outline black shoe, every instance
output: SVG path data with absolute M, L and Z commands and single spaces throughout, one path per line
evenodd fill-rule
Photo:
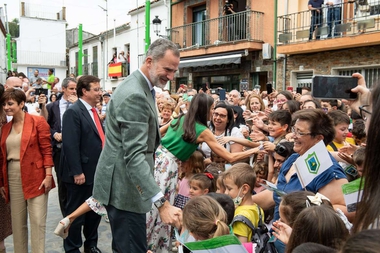
M 102 253 L 100 249 L 95 246 L 96 247 L 92 247 L 84 250 L 84 253 Z

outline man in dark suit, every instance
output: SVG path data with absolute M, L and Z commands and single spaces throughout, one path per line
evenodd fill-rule
M 157 39 L 150 47 L 146 55 L 145 61 L 141 68 L 130 75 L 117 87 L 107 107 L 106 136 L 106 144 L 98 163 L 95 179 L 93 196 L 106 206 L 112 232 L 112 246 L 113 252 L 120 252 L 147 253 L 146 224 L 146 214 L 151 208 L 153 203 L 158 208 L 162 222 L 172 224 L 178 224 L 181 212 L 178 208 L 171 206 L 164 196 L 153 177 L 154 163 L 154 153 L 160 142 L 160 135 L 158 127 L 158 118 L 154 98 L 154 85 L 163 88 L 167 82 L 173 79 L 179 65 L 179 52 L 177 46 L 171 41 L 164 39 Z
M 66 214 L 71 213 L 85 201 L 92 194 L 95 170 L 104 142 L 104 133 L 95 106 L 99 102 L 102 95 L 98 77 L 86 75 L 79 78 L 77 85 L 77 89 L 78 101 L 67 109 L 63 116 L 62 123 L 62 158 L 61 162 L 62 170 L 62 181 L 66 184 L 67 192 Z M 85 238 L 84 249 L 84 253 L 97 253 L 102 252 L 97 248 L 98 234 L 97 229 L 102 217 L 91 211 L 79 217 L 71 224 L 68 237 L 64 241 L 64 246 L 65 252 L 72 252 L 79 253 L 82 242 L 81 230 L 83 225 L 83 233 Z
M 53 156 L 54 166 L 57 177 L 59 202 L 62 215 L 64 217 L 66 216 L 65 209 L 67 198 L 66 193 L 66 189 L 65 184 L 61 182 L 62 174 L 61 163 L 60 165 L 62 142 L 62 118 L 64 113 L 68 107 L 77 101 L 76 91 L 77 81 L 73 78 L 65 78 L 62 82 L 62 95 L 61 99 L 47 105 L 46 106 L 48 113 L 48 123 L 50 127 L 53 151 Z

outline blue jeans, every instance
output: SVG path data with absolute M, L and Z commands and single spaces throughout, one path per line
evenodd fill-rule
M 328 37 L 332 37 L 332 30 L 334 24 L 334 36 L 338 36 L 341 34 L 336 32 L 336 26 L 340 24 L 341 24 L 341 6 L 336 6 L 338 7 L 331 7 L 328 9 L 327 20 L 328 25 L 329 29 Z
M 323 14 L 321 13 L 316 13 L 316 14 L 311 16 L 310 31 L 309 36 L 309 40 L 311 40 L 313 36 L 313 32 L 315 31 L 316 27 L 320 28 L 322 26 L 323 20 Z M 317 34 L 316 39 L 320 39 L 320 36 L 318 35 Z

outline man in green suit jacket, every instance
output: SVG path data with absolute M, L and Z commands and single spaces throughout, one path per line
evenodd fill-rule
M 154 163 L 154 154 L 160 142 L 160 135 L 158 125 L 158 119 L 154 95 L 154 85 L 163 88 L 169 80 L 173 80 L 175 73 L 178 69 L 180 59 L 178 47 L 171 41 L 164 39 L 157 39 L 148 49 L 144 63 L 141 68 L 130 75 L 117 87 L 107 108 L 106 135 L 106 142 L 100 157 L 96 171 L 93 196 L 106 206 L 111 226 L 113 239 L 112 244 L 113 252 L 137 252 L 146 253 L 147 249 L 146 234 L 146 214 L 151 208 L 153 203 L 159 210 L 162 221 L 173 225 L 180 224 L 181 210 L 169 204 L 153 177 Z

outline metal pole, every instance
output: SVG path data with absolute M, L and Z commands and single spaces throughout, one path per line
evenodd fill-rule
M 275 0 L 274 17 L 274 40 L 273 65 L 273 82 L 274 88 L 277 88 L 277 82 L 276 84 L 277 76 L 277 16 L 278 0 Z
M 150 0 L 146 0 L 145 11 L 145 27 L 146 25 L 145 33 L 145 52 L 147 52 L 149 47 L 151 43 L 150 38 Z
M 11 70 L 12 66 L 11 48 L 11 37 L 9 33 L 8 33 L 6 37 L 7 47 L 7 69 L 10 70 Z
M 83 74 L 82 69 L 83 52 L 83 48 L 82 31 L 82 24 L 79 24 L 78 37 L 78 45 L 79 49 L 78 54 L 78 75 L 82 75 Z
M 108 4 L 107 0 L 105 0 L 106 4 L 106 40 L 105 44 L 106 48 L 106 58 L 107 60 L 109 56 L 108 53 Z M 106 69 L 106 79 L 108 75 L 108 66 Z M 104 83 L 106 80 L 105 78 Z

